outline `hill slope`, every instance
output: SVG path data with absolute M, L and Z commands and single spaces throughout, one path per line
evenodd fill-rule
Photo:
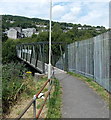
M 47 30 L 49 25 L 49 20 L 47 20 L 36 18 L 29 18 L 21 16 L 4 15 L 3 15 L 2 17 L 3 21 L 3 30 L 8 29 L 10 28 L 8 27 L 23 27 L 21 28 L 35 27 L 37 29 L 39 28 L 35 25 L 45 25 L 47 26 Z M 102 33 L 106 31 L 106 28 L 102 26 L 96 26 L 84 25 L 78 24 L 66 23 L 54 22 L 53 20 L 52 25 L 53 27 L 55 23 L 59 24 L 63 30 L 71 29 L 71 27 L 77 27 L 80 31 L 81 29 L 84 30 L 95 30 L 99 32 L 97 33 L 99 33 L 103 32 Z

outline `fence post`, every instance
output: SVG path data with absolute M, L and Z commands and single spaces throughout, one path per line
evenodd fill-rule
M 65 48 L 65 71 L 68 71 L 68 45 L 66 43 Z
M 31 46 L 31 52 L 30 61 L 30 65 L 32 61 L 33 51 L 33 46 Z
M 37 67 L 38 59 L 38 44 L 36 47 L 36 60 L 35 67 Z
M 28 61 L 28 57 L 29 51 L 29 46 L 27 44 L 27 52 L 26 57 L 26 61 Z
M 20 46 L 21 52 L 21 58 L 23 58 L 23 46 L 22 45 Z
M 45 52 L 44 49 L 45 51 L 44 46 L 44 42 L 42 45 L 42 65 L 43 73 L 45 73 Z
M 33 106 L 33 110 L 34 120 L 36 119 L 36 95 L 34 95 L 33 100 L 34 98 Z
M 49 91 L 50 91 L 51 83 L 51 78 L 49 82 L 48 85 L 49 83 L 48 90 Z M 50 101 L 50 92 L 48 98 Z
M 109 34 L 109 52 L 108 50 L 109 54 L 109 72 L 108 70 L 109 74 L 109 91 L 111 94 L 111 51 L 110 53 L 111 49 L 111 31 L 107 34 Z M 111 96 L 109 96 L 109 100 L 111 100 Z

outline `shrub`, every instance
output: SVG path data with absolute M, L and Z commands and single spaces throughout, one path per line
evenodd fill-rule
M 21 85 L 23 85 L 23 81 L 22 77 L 24 73 L 26 70 L 24 66 L 22 64 L 18 63 L 12 63 L 4 65 L 3 64 L 2 75 L 2 95 L 3 109 L 3 113 L 6 113 L 9 109 L 10 106 L 13 105 L 14 101 L 16 101 L 17 97 L 17 95 L 24 91 L 24 87 L 26 87 Z M 21 87 L 20 91 L 18 91 L 20 87 Z

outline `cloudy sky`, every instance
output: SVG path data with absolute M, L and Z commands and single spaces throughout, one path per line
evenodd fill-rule
M 109 1 L 111 0 L 52 0 L 53 2 L 53 11 L 52 13 L 54 22 L 55 21 L 77 23 L 92 25 L 97 26 L 97 25 L 101 25 L 107 27 L 109 26 Z M 46 19 L 49 19 L 49 6 L 50 0 L 0 0 L 0 14 L 7 14 L 24 16 L 29 17 L 34 17 Z

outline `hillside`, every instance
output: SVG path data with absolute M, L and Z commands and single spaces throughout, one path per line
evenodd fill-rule
M 29 18 L 21 16 L 4 15 L 2 17 L 3 21 L 3 30 L 8 29 L 10 28 L 8 27 L 23 27 L 21 28 L 35 27 L 38 31 L 39 27 L 36 25 L 46 25 L 48 30 L 49 25 L 49 20 L 47 20 L 36 18 Z M 59 24 L 63 30 L 68 30 L 69 28 L 69 30 L 73 28 L 71 27 L 75 27 L 79 29 L 79 30 L 83 29 L 81 30 L 95 30 L 99 33 L 103 32 L 102 33 L 106 31 L 106 28 L 102 26 L 97 26 L 83 25 L 79 24 L 65 23 L 56 22 L 52 22 L 52 26 L 54 26 L 55 23 Z
M 59 41 L 64 42 L 71 43 L 75 41 L 87 39 L 93 37 L 94 37 L 107 31 L 108 31 L 105 27 L 101 26 L 94 26 L 88 25 L 74 24 L 70 23 L 56 22 L 52 21 L 52 41 L 58 42 Z M 32 40 L 28 40 L 28 38 L 25 39 L 25 42 L 31 42 L 44 41 L 48 41 L 49 24 L 49 20 L 47 20 L 36 18 L 29 18 L 21 16 L 4 15 L 2 17 L 3 21 L 2 28 L 3 33 L 7 31 L 11 27 L 21 27 L 23 29 L 31 28 L 35 28 L 38 34 L 33 36 L 32 35 Z M 2 39 L 2 41 L 6 41 L 8 39 L 6 34 L 3 34 Z
M 44 20 L 36 18 L 30 18 L 19 16 L 5 15 L 2 16 L 3 22 L 3 29 L 7 29 L 5 28 L 9 29 L 9 27 L 20 27 L 24 28 L 31 27 L 36 27 L 36 24 L 48 24 L 48 20 Z

